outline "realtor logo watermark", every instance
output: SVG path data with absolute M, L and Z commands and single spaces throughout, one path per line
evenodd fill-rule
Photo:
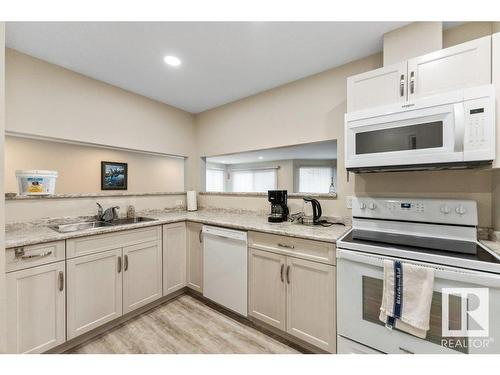
M 489 292 L 488 288 L 442 288 L 442 337 L 489 337 Z M 457 329 L 451 329 L 450 324 L 450 296 L 455 296 L 460 297 L 461 302 L 460 327 Z
M 489 337 L 489 288 L 442 288 L 442 345 L 451 348 L 464 345 L 470 347 L 481 348 L 488 347 L 491 340 L 485 338 Z M 449 306 L 453 297 L 456 301 L 451 309 Z M 464 342 L 463 338 L 469 338 Z

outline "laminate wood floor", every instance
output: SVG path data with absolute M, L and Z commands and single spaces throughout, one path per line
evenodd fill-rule
M 140 353 L 224 353 L 252 353 L 256 354 L 273 353 L 298 353 L 296 350 L 253 328 L 239 322 L 213 309 L 189 295 L 184 295 L 166 304 L 155 308 L 103 334 L 91 341 L 83 344 L 73 349 L 69 353 L 81 354 Z

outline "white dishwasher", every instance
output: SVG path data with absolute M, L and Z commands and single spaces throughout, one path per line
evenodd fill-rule
M 203 225 L 203 295 L 207 298 L 243 316 L 247 316 L 247 233 L 240 231 L 223 228 Z

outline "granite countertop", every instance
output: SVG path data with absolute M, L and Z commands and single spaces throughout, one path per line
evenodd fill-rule
M 189 221 L 235 229 L 256 231 L 327 242 L 334 243 L 349 229 L 350 225 L 334 225 L 330 227 L 314 226 L 308 226 L 290 222 L 280 223 L 267 223 L 267 216 L 248 211 L 236 212 L 230 212 L 223 210 L 200 210 L 195 212 L 179 211 L 151 211 L 138 213 L 138 215 L 156 219 L 156 221 L 143 222 L 127 225 L 105 227 L 66 233 L 59 233 L 47 226 L 58 223 L 76 221 L 75 218 L 66 220 L 61 219 L 55 220 L 42 220 L 30 223 L 19 223 L 6 225 L 6 232 L 5 247 L 10 248 L 73 238 L 140 228 L 182 221 Z M 78 218 L 79 221 L 90 220 L 86 218 Z

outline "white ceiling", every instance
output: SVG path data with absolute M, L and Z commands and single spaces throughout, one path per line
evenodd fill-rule
M 49 62 L 194 113 L 203 111 L 345 63 L 381 50 L 383 34 L 406 23 L 404 22 L 328 22 L 324 23 L 274 22 L 123 22 L 8 22 L 5 41 L 7 46 Z M 163 63 L 163 56 L 168 54 L 180 57 L 183 63 L 179 68 L 170 68 Z
M 8 22 L 6 33 L 6 45 L 11 48 L 91 77 L 174 106 L 193 113 L 197 113 L 334 67 L 382 50 L 382 35 L 409 22 Z M 182 66 L 175 68 L 166 66 L 162 59 L 166 55 L 176 55 L 182 60 Z
M 330 141 L 320 142 L 284 147 L 246 152 L 210 157 L 205 160 L 210 163 L 231 164 L 236 164 L 260 162 L 283 160 L 304 159 L 337 159 L 337 142 L 334 140 Z

